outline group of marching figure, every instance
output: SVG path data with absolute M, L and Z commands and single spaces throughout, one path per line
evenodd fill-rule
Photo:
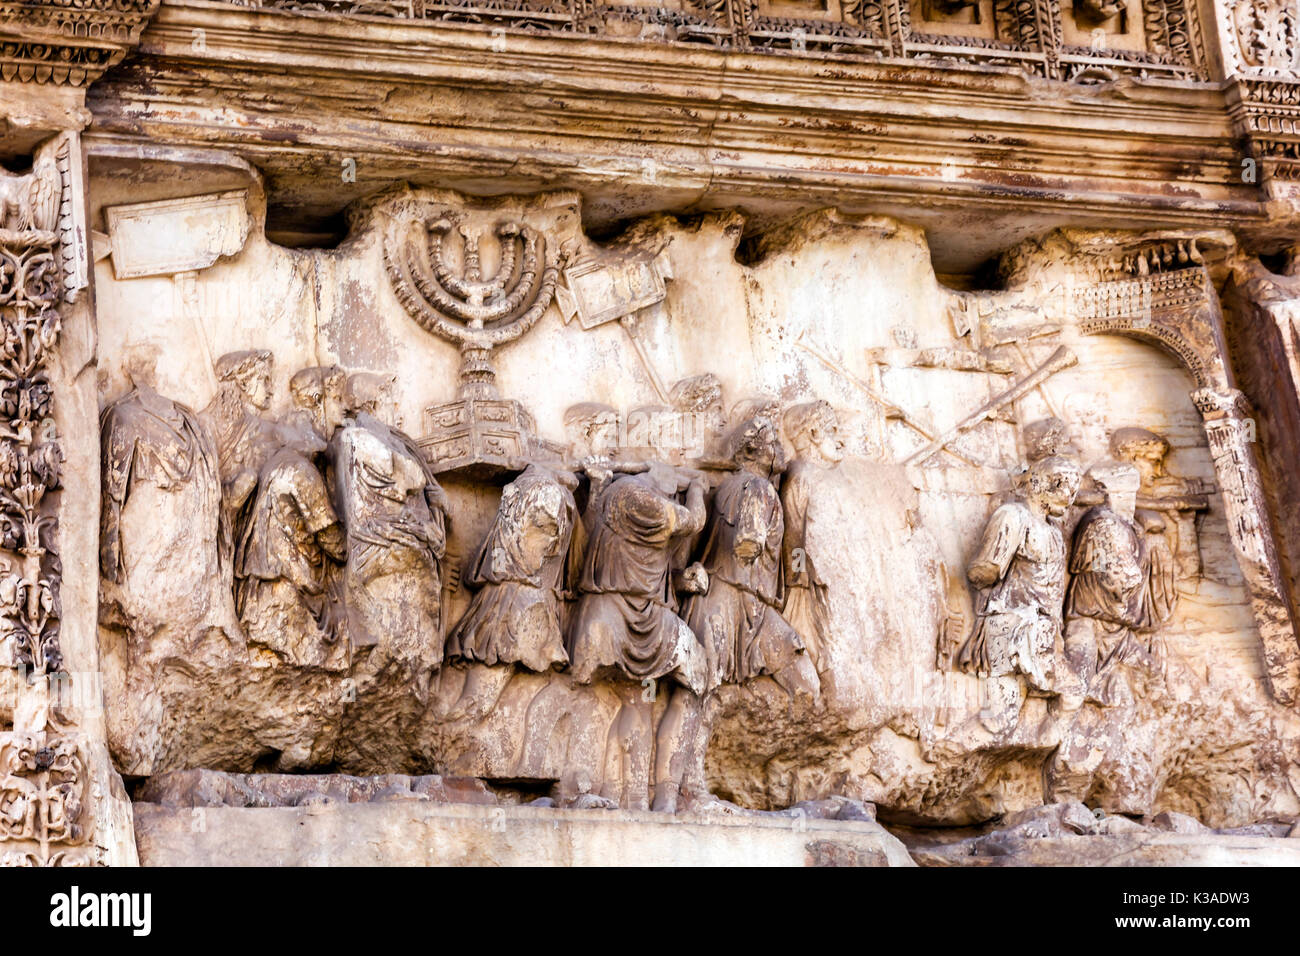
M 816 701 L 819 695 L 818 656 L 826 620 L 825 589 L 801 546 L 800 530 L 811 469 L 832 466 L 843 454 L 834 412 L 822 401 L 781 409 L 759 404 L 733 424 L 724 457 L 703 470 L 624 456 L 619 448 L 601 447 L 599 414 L 587 422 L 585 456 L 576 464 L 532 462 L 505 487 L 492 525 L 458 578 L 474 594 L 455 626 L 444 628 L 444 563 L 448 529 L 448 500 L 418 444 L 390 423 L 387 379 L 326 366 L 301 369 L 289 379 L 290 412 L 271 420 L 272 355 L 256 349 L 223 355 L 215 364 L 218 395 L 198 414 L 154 390 L 153 357 L 127 364 L 133 388 L 102 412 L 103 492 L 101 558 L 103 620 L 146 638 L 164 626 L 180 627 L 190 605 L 196 623 L 227 587 L 252 663 L 343 672 L 363 678 L 399 670 L 422 696 L 443 660 L 568 672 L 575 683 L 612 682 L 624 689 L 625 709 L 644 722 L 661 685 L 669 689 L 658 729 L 664 761 L 656 803 L 671 809 L 682 787 L 702 786 L 703 754 L 714 690 L 769 674 L 789 693 Z M 188 567 L 194 593 L 166 605 L 151 597 L 161 581 L 180 595 Z M 798 456 L 787 467 L 782 425 Z

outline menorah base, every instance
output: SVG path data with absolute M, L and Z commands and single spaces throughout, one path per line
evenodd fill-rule
M 453 473 L 477 480 L 500 479 L 521 471 L 532 461 L 545 460 L 559 461 L 563 456 L 563 448 L 535 436 L 535 424 L 531 416 L 518 401 L 507 399 L 462 398 L 458 400 L 428 407 L 425 412 L 427 433 L 417 442 L 436 474 Z

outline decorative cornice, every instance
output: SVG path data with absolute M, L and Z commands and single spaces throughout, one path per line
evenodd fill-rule
M 94 81 L 108 68 L 121 60 L 127 51 L 138 43 L 143 28 L 160 7 L 160 0 L 18 0 L 0 0 L 0 80 L 83 87 Z

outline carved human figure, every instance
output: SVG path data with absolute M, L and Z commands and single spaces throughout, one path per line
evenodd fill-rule
M 1116 429 L 1110 440 L 1111 455 L 1117 460 L 1131 462 L 1139 471 L 1139 504 L 1134 517 L 1146 533 L 1149 547 L 1176 563 L 1178 576 L 1191 579 L 1199 576 L 1201 568 L 1197 523 L 1207 503 L 1199 494 L 1199 486 L 1167 473 L 1166 462 L 1170 448 L 1169 442 L 1163 437 L 1146 429 L 1131 426 Z M 1164 596 L 1172 608 L 1176 594 Z
M 411 673 L 417 693 L 425 692 L 429 675 L 442 660 L 441 592 L 441 561 L 445 553 L 447 498 L 414 441 L 380 417 L 392 404 L 386 401 L 386 379 L 360 372 L 347 378 L 345 400 L 349 414 L 330 442 L 328 457 L 333 496 L 343 529 L 346 557 L 337 594 L 343 605 L 338 618 L 354 662 L 367 657 L 366 673 L 375 674 L 395 665 Z
M 259 476 L 257 492 L 235 550 L 236 605 L 251 645 L 271 651 L 274 657 L 291 665 L 337 670 L 346 667 L 346 654 L 325 622 L 328 601 L 326 589 L 330 562 L 345 559 L 345 540 L 322 475 L 314 460 L 326 447 L 317 434 L 292 421 L 277 429 L 281 444 L 263 466 Z M 268 664 L 275 662 L 265 655 L 257 663 Z
M 275 448 L 274 424 L 262 416 L 271 402 L 272 353 L 265 350 L 246 350 L 223 355 L 214 363 L 219 392 L 199 416 L 216 446 L 222 484 L 222 554 L 230 555 L 240 531 L 238 517 L 254 492 L 261 467 Z
M 1129 694 L 1122 676 L 1124 665 L 1157 666 L 1162 655 L 1149 634 L 1171 616 L 1174 569 L 1167 549 L 1150 549 L 1142 527 L 1135 520 L 1135 502 L 1141 479 L 1137 468 L 1126 462 L 1107 461 L 1093 466 L 1088 473 L 1105 496 L 1105 502 L 1086 511 L 1075 528 L 1070 564 L 1071 578 L 1065 606 L 1067 625 L 1065 644 L 1067 658 L 1085 685 L 1087 696 L 1103 704 L 1115 703 Z
M 538 672 L 566 667 L 570 659 L 564 645 L 565 603 L 568 593 L 576 587 L 580 566 L 572 559 L 582 548 L 570 549 L 575 526 L 581 529 L 573 493 L 578 481 L 571 473 L 532 464 L 504 489 L 495 520 L 461 579 L 476 591 L 468 609 L 447 637 L 446 657 L 491 665 L 517 663 Z
M 684 687 L 674 688 L 657 734 L 655 807 L 664 811 L 675 809 L 680 793 L 693 800 L 708 795 L 704 775 L 704 754 L 714 711 L 712 690 L 723 683 L 743 683 L 763 675 L 774 676 L 789 693 L 815 699 L 819 692 L 818 677 L 798 633 L 779 613 L 783 602 L 782 551 L 785 529 L 782 506 L 772 480 L 784 465 L 778 428 L 770 418 L 758 417 L 741 423 L 731 438 L 732 461 L 738 469 L 723 479 L 716 490 L 701 548 L 702 588 L 693 588 L 682 614 L 704 650 L 710 673 L 703 694 Z
M 589 538 L 579 583 L 579 598 L 570 635 L 570 656 L 576 681 L 587 683 L 598 676 L 620 676 L 637 682 L 669 676 L 702 691 L 706 677 L 695 636 L 679 615 L 672 573 L 682 567 L 683 546 L 705 526 L 704 477 L 696 472 L 655 464 L 643 473 L 614 475 L 603 488 L 593 488 L 593 502 L 589 512 Z
M 785 591 L 784 616 L 801 636 L 808 656 L 820 675 L 826 671 L 825 647 L 829 628 L 829 609 L 826 585 L 818 573 L 814 558 L 809 552 L 810 523 L 815 520 L 809 511 L 810 494 L 824 472 L 837 466 L 843 458 L 844 446 L 840 436 L 837 416 L 831 406 L 822 400 L 793 406 L 784 415 L 785 432 L 795 450 L 795 457 L 785 474 L 781 495 L 785 516 L 785 530 L 782 552 Z
M 602 795 L 632 809 L 648 807 L 653 743 L 652 714 L 658 680 L 667 678 L 697 693 L 705 692 L 710 675 L 703 648 L 679 614 L 674 579 L 683 568 L 686 553 L 705 522 L 704 476 L 656 463 L 643 473 L 619 475 L 593 468 L 592 503 L 584 517 L 590 535 L 579 583 L 580 594 L 569 636 L 569 654 L 575 682 L 583 684 L 599 679 L 608 680 L 622 701 L 606 745 Z
M 221 495 L 215 451 L 193 411 L 155 391 L 157 349 L 145 345 L 129 351 L 125 371 L 133 390 L 104 408 L 101 417 L 102 485 L 100 565 L 104 589 L 100 619 L 126 626 L 138 637 L 148 637 L 167 624 L 187 642 L 205 626 L 227 626 L 236 630 L 230 604 L 231 570 L 222 562 L 217 543 Z
M 1062 629 L 1062 610 L 1066 584 L 1066 549 L 1059 522 L 1075 498 L 1081 479 L 1080 468 L 1067 458 L 1051 455 L 1031 462 L 1023 486 L 1024 498 L 1006 503 L 996 509 L 985 526 L 980 546 L 967 567 L 967 577 L 979 589 L 974 629 L 957 654 L 959 668 L 991 677 L 990 690 L 1007 716 L 1017 711 L 1023 696 L 1017 686 L 1023 678 L 1030 692 L 1045 695 L 1055 692 L 1055 658 Z
M 1047 762 L 1043 775 L 1046 800 L 1087 799 L 1098 770 L 1124 746 L 1124 735 L 1137 717 L 1136 700 L 1151 679 L 1164 672 L 1165 654 L 1157 629 L 1166 622 L 1173 606 L 1162 597 L 1173 592 L 1173 567 L 1167 553 L 1149 550 L 1142 528 L 1135 519 L 1135 502 L 1141 478 L 1137 468 L 1130 463 L 1111 460 L 1094 465 L 1088 472 L 1106 500 L 1085 512 L 1075 529 L 1070 565 L 1072 576 L 1066 601 L 1065 651 L 1076 685 L 1063 699 L 1061 742 Z
M 717 683 L 741 683 L 763 675 L 775 675 L 791 667 L 790 681 L 801 691 L 816 694 L 816 671 L 798 667 L 804 661 L 805 645 L 798 633 L 780 614 L 785 599 L 781 557 L 785 534 L 783 508 L 772 479 L 784 469 L 784 457 L 778 429 L 773 420 L 761 416 L 741 424 L 732 439 L 732 460 L 738 469 L 723 479 L 716 490 L 703 540 L 700 561 L 708 575 L 708 591 L 688 596 L 683 616 L 704 646 Z

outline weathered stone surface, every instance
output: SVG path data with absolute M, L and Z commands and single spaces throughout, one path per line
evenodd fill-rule
M 0 2 L 0 201 L 0 863 L 127 863 L 184 857 L 215 860 L 308 827 L 319 859 L 399 859 L 591 861 L 593 853 L 666 853 L 683 834 L 713 834 L 698 860 L 730 861 L 746 826 L 772 861 L 871 866 L 898 856 L 873 822 L 931 829 L 931 862 L 1282 859 L 1300 809 L 1300 523 L 1297 518 L 1300 88 L 1293 0 L 839 4 L 799 13 L 771 4 L 376 3 Z M 518 816 L 519 838 L 472 837 L 469 822 L 493 811 Z M 185 846 L 179 825 L 186 811 L 226 821 Z
M 1157 867 L 1292 866 L 1300 865 L 1300 853 L 1293 841 L 1262 836 L 1193 835 L 1143 832 L 1118 835 L 1071 835 L 1052 837 L 1035 836 L 976 844 L 958 843 L 936 848 L 909 847 L 919 866 L 1082 866 Z
M 223 807 L 289 807 L 322 802 L 360 803 L 407 799 L 447 803 L 497 805 L 498 798 L 477 779 L 436 776 L 410 777 L 396 774 L 373 777 L 354 777 L 340 774 L 300 775 L 260 774 L 242 775 L 203 770 L 170 772 L 150 777 L 135 793 L 136 801 L 170 808 Z
M 914 866 L 901 843 L 877 824 L 861 821 L 794 820 L 599 810 L 564 810 L 532 806 L 492 807 L 441 805 L 425 803 L 326 804 L 299 808 L 179 810 L 141 802 L 135 806 L 136 831 L 143 865 L 343 866 L 514 865 L 612 866 Z

